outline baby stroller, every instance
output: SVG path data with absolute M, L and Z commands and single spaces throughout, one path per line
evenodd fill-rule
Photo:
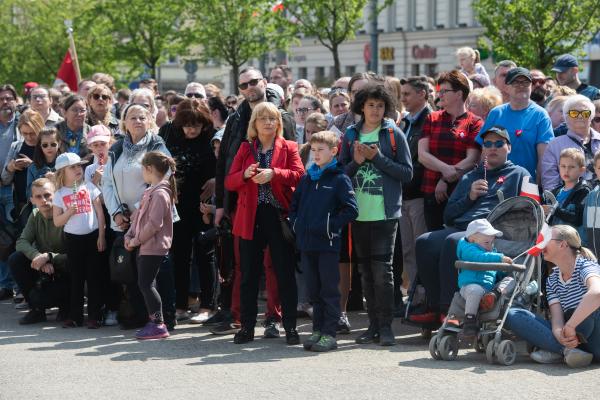
M 515 304 L 533 311 L 540 309 L 541 296 L 539 291 L 541 276 L 541 257 L 523 253 L 534 245 L 544 222 L 544 212 L 539 203 L 527 197 L 514 197 L 500 202 L 490 213 L 487 218 L 494 228 L 503 232 L 503 236 L 494 242 L 497 250 L 514 259 L 514 264 L 496 263 L 479 263 L 456 261 L 456 269 L 504 271 L 515 282 L 502 292 L 491 310 L 479 313 L 478 323 L 479 330 L 474 343 L 475 350 L 484 352 L 489 363 L 497 362 L 504 365 L 512 365 L 516 359 L 517 352 L 513 337 L 503 328 L 509 309 Z M 429 345 L 430 355 L 437 360 L 455 360 L 458 354 L 461 328 L 448 322 L 452 319 L 464 320 L 465 301 L 457 291 L 452 301 L 446 318 L 436 334 L 431 339 Z

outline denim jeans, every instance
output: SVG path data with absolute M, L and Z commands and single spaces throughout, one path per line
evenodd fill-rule
M 556 353 L 562 354 L 564 347 L 555 338 L 552 332 L 551 322 L 546 320 L 525 309 L 511 308 L 508 313 L 505 326 L 518 336 L 536 347 Z M 592 353 L 595 361 L 600 361 L 600 310 L 596 310 L 577 326 L 576 331 L 586 339 L 587 343 L 582 344 L 578 347 L 585 351 Z
M 1 288 L 10 289 L 17 289 L 17 286 L 11 275 L 8 264 L 4 261 L 0 261 L 0 290 Z

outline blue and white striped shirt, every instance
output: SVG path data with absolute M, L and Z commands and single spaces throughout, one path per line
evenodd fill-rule
M 587 279 L 593 276 L 600 276 L 600 265 L 596 262 L 579 256 L 576 260 L 575 267 L 571 277 L 567 282 L 563 281 L 562 276 L 558 267 L 554 267 L 553 271 L 547 279 L 547 296 L 548 304 L 551 305 L 556 303 L 560 304 L 564 312 L 575 309 L 580 303 L 582 298 L 586 293 L 588 289 L 586 285 Z

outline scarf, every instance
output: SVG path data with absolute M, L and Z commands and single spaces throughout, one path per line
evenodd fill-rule
M 124 139 L 123 145 L 123 149 L 125 154 L 128 159 L 132 159 L 139 153 L 145 150 L 150 140 L 152 134 L 149 130 L 145 135 L 137 144 L 133 144 L 131 136 L 128 132 Z
M 317 164 L 313 164 L 307 171 L 312 181 L 316 181 L 319 180 L 325 170 L 335 168 L 337 165 L 337 159 L 333 157 L 333 160 L 322 168 L 320 168 Z

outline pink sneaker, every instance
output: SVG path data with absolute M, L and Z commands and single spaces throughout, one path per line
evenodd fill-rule
M 168 331 L 164 323 L 158 324 L 152 322 L 148 322 L 145 327 L 136 333 L 135 337 L 140 340 L 155 339 L 160 339 L 169 337 Z

